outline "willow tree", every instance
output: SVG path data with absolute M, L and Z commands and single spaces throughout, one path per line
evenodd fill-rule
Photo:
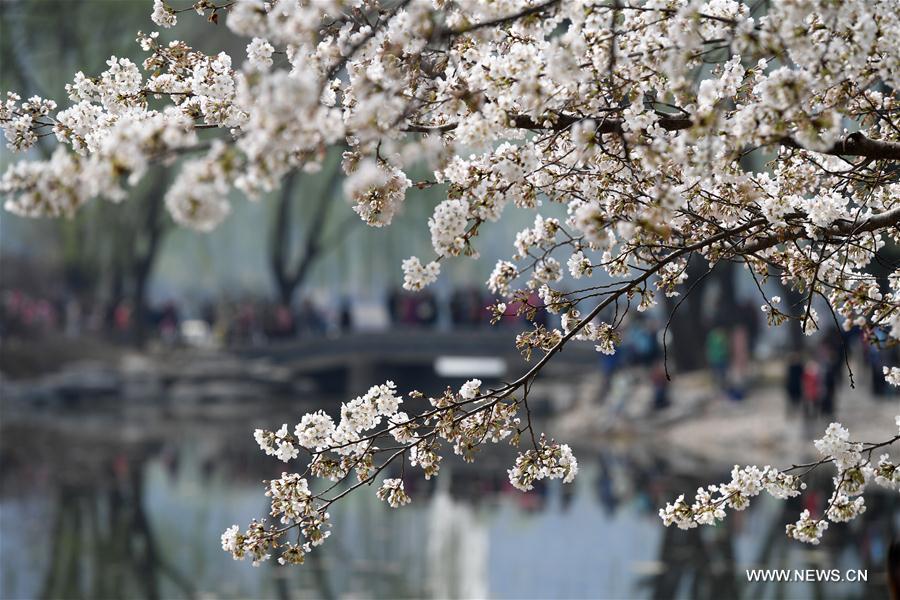
M 72 103 L 61 111 L 52 101 L 10 95 L 0 114 L 10 147 L 26 151 L 40 135 L 54 134 L 60 145 L 50 159 L 17 161 L 1 179 L 6 209 L 28 216 L 69 216 L 93 197 L 122 202 L 155 161 L 179 166 L 164 202 L 176 222 L 201 230 L 211 230 L 228 215 L 232 188 L 253 198 L 276 189 L 295 169 L 316 170 L 331 145 L 346 144 L 344 193 L 363 222 L 387 228 L 407 197 L 430 185 L 447 190 L 428 222 L 434 254 L 403 261 L 405 287 L 417 291 L 438 279 L 444 261 L 478 259 L 479 236 L 512 205 L 535 212 L 534 225 L 516 234 L 508 259 L 497 263 L 486 287 L 506 299 L 492 308 L 497 320 L 513 305 L 532 318 L 537 310 L 561 314 L 561 328 L 534 327 L 515 342 L 534 361 L 518 378 L 491 388 L 475 380 L 431 398 L 384 383 L 341 406 L 340 415 L 306 414 L 294 428 L 255 431 L 261 449 L 298 468 L 268 483 L 272 520 L 228 529 L 222 546 L 236 557 L 298 563 L 329 534 L 328 506 L 362 486 L 378 481 L 391 464 L 434 477 L 446 452 L 472 460 L 481 445 L 505 441 L 520 448 L 508 475 L 513 486 L 526 491 L 543 478 L 574 479 L 578 464 L 570 448 L 535 431 L 529 412 L 529 388 L 544 366 L 572 340 L 588 340 L 602 353 L 615 353 L 628 314 L 690 289 L 686 266 L 692 256 L 711 264 L 738 262 L 758 284 L 763 311 L 772 327 L 795 320 L 808 335 L 832 322 L 900 337 L 900 275 L 894 270 L 884 291 L 867 268 L 883 245 L 900 240 L 898 78 L 900 74 L 900 13 L 895 0 L 784 0 L 780 2 L 569 0 L 385 0 L 243 0 L 175 7 L 156 0 L 151 19 L 162 28 L 174 27 L 181 12 L 195 11 L 250 42 L 240 66 L 225 52 L 209 55 L 156 32 L 137 36 L 147 57 L 141 66 L 114 56 L 100 75 L 77 74 L 67 89 Z M 659 511 L 665 524 L 688 527 L 719 522 L 728 508 L 739 510 L 763 490 L 781 499 L 802 494 L 804 476 L 816 465 L 831 463 L 837 470 L 834 490 L 822 517 L 805 512 L 786 531 L 796 540 L 817 543 L 829 522 L 850 520 L 863 510 L 866 484 L 898 487 L 900 470 L 881 450 L 900 439 L 896 424 L 885 424 L 885 441 L 858 443 L 836 422 L 817 443 L 820 460 L 781 471 L 771 466 L 736 468 L 731 481 L 699 490 L 693 501 L 680 498 Z M 765 283 L 773 277 L 803 296 L 803 313 L 788 311 Z M 401 478 L 387 478 L 376 493 L 393 507 L 410 502 Z M 414 182 L 407 176 L 414 164 L 427 164 L 434 177 Z M 540 214 L 547 202 L 565 206 L 564 220 Z M 744 168 L 753 152 L 768 161 L 756 171 Z M 900 367 L 884 371 L 889 383 L 900 384 Z M 535 290 L 541 303 L 527 303 Z
M 145 340 L 149 312 L 147 289 L 170 223 L 161 204 L 166 187 L 166 173 L 159 169 L 138 186 L 129 190 L 129 206 L 94 205 L 75 219 L 57 221 L 49 232 L 39 234 L 58 240 L 61 266 L 60 281 L 67 293 L 84 294 L 93 300 L 105 298 L 110 306 L 129 299 L 135 312 L 133 341 L 140 343 Z M 20 86 L 23 93 L 64 97 L 64 89 L 50 89 L 50 82 L 70 75 L 75 65 L 87 69 L 103 66 L 108 50 L 128 42 L 131 35 L 123 33 L 121 21 L 134 25 L 141 17 L 142 11 L 133 5 L 117 7 L 116 20 L 102 18 L 111 5 L 94 2 L 72 4 L 62 0 L 45 0 L 39 3 L 10 2 L 0 5 L 0 51 L 3 63 L 2 75 L 7 85 Z M 53 152 L 52 136 L 44 136 L 34 145 L 34 152 L 46 160 Z M 128 48 L 128 55 L 140 54 L 139 48 Z M 29 48 L 37 48 L 39 52 L 31 53 Z

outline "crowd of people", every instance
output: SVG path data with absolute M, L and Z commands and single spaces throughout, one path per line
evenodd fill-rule
M 145 338 L 172 344 L 183 342 L 183 323 L 188 319 L 194 324 L 204 324 L 205 331 L 221 345 L 262 345 L 269 342 L 390 327 L 439 328 L 460 328 L 489 327 L 491 316 L 488 306 L 498 300 L 472 287 L 462 287 L 441 298 L 429 291 L 411 293 L 398 289 L 390 290 L 382 306 L 377 303 L 362 308 L 346 297 L 336 297 L 329 301 L 317 302 L 308 296 L 290 306 L 266 298 L 248 297 L 203 302 L 189 310 L 170 299 L 139 311 L 128 299 L 107 302 L 86 300 L 72 296 L 45 298 L 17 289 L 0 291 L 0 337 L 39 338 L 46 335 L 60 334 L 75 338 L 84 335 L 102 336 L 117 342 L 130 342 L 138 329 Z M 524 319 L 516 315 L 516 306 L 510 305 L 502 324 L 523 325 Z
M 138 324 L 134 306 L 129 301 L 109 302 L 88 302 L 73 296 L 53 297 L 49 298 L 29 293 L 20 289 L 8 289 L 0 292 L 0 338 L 40 339 L 45 336 L 60 335 L 75 338 L 85 335 L 103 335 L 112 339 L 125 341 Z M 162 339 L 174 340 L 178 337 L 179 311 L 174 302 L 168 302 L 147 311 L 142 325 Z
M 885 331 L 866 332 L 856 329 L 846 332 L 832 328 L 800 341 L 788 340 L 783 345 L 797 345 L 798 350 L 783 352 L 777 344 L 774 349 L 784 368 L 783 381 L 788 412 L 811 418 L 836 416 L 839 391 L 852 375 L 854 384 L 865 389 L 875 398 L 889 396 L 895 393 L 885 382 L 883 368 L 886 364 L 896 364 L 900 358 L 899 348 L 888 346 Z M 661 410 L 671 405 L 669 375 L 683 368 L 685 344 L 674 345 L 671 330 L 666 333 L 666 324 L 660 319 L 642 314 L 633 317 L 623 330 L 623 337 L 615 353 L 610 355 L 601 354 L 598 358 L 603 379 L 599 394 L 599 402 L 626 402 L 634 395 L 629 389 L 621 390 L 615 386 L 630 388 L 638 381 L 648 381 L 652 387 L 652 409 Z M 756 312 L 741 310 L 729 318 L 696 324 L 689 350 L 702 353 L 696 368 L 705 368 L 709 373 L 716 394 L 721 400 L 739 402 L 745 399 L 756 378 L 754 363 L 773 355 L 760 349 L 761 330 L 755 320 Z M 664 335 L 668 341 L 668 356 L 664 351 Z
M 885 347 L 886 336 L 880 331 L 868 333 L 856 328 L 846 333 L 833 328 L 822 336 L 818 344 L 808 349 L 790 353 L 785 362 L 785 387 L 788 413 L 800 413 L 809 418 L 820 415 L 831 418 L 836 415 L 838 392 L 841 383 L 852 377 L 854 385 L 864 384 L 875 399 L 891 395 L 893 391 L 885 382 L 883 367 L 898 360 L 897 347 Z
M 8 289 L 0 292 L 0 337 L 39 339 L 48 335 L 64 335 L 68 337 L 93 336 L 104 337 L 114 342 L 131 342 L 137 329 L 149 338 L 172 344 L 182 342 L 182 324 L 189 318 L 189 312 L 174 301 L 168 300 L 139 311 L 130 300 L 92 301 L 73 297 L 45 298 L 17 289 Z M 201 305 L 196 315 L 190 316 L 192 321 L 206 323 L 209 332 L 227 344 L 256 343 L 305 335 L 321 335 L 331 327 L 340 327 L 342 323 L 329 323 L 329 313 L 320 309 L 311 300 L 305 299 L 296 307 L 289 307 L 268 300 L 247 298 L 234 301 L 206 302 Z
M 268 299 L 248 298 L 203 303 L 189 316 L 191 323 L 203 325 L 203 335 L 222 346 L 263 345 L 267 343 L 377 328 L 475 328 L 491 326 L 491 307 L 498 300 L 474 287 L 460 287 L 442 298 L 430 291 L 411 293 L 398 288 L 389 291 L 382 306 L 360 312 L 347 296 L 319 304 L 307 296 L 292 307 Z M 115 302 L 88 302 L 71 296 L 52 299 L 29 294 L 20 288 L 0 291 L 0 338 L 18 337 L 36 339 L 49 334 L 60 334 L 75 338 L 84 335 L 102 336 L 115 342 L 131 342 L 137 329 L 148 338 L 171 344 L 186 342 L 184 324 L 189 312 L 172 300 L 142 310 L 140 316 L 128 299 Z M 897 359 L 897 348 L 884 348 L 885 332 L 865 334 L 857 329 L 845 334 L 834 329 L 806 340 L 806 346 L 787 353 L 784 360 L 784 385 L 789 412 L 830 416 L 835 415 L 837 390 L 853 364 L 857 383 L 864 379 L 875 397 L 892 393 L 884 381 L 882 366 Z M 721 320 L 697 328 L 703 344 L 691 344 L 705 354 L 702 358 L 722 396 L 738 402 L 745 397 L 759 333 L 754 312 L 741 310 L 742 319 Z M 670 405 L 668 369 L 678 366 L 679 357 L 663 356 L 664 323 L 648 315 L 638 314 L 622 330 L 624 335 L 614 355 L 598 355 L 604 381 L 601 397 L 609 395 L 615 375 L 626 368 L 639 368 L 653 385 L 653 406 L 660 410 Z M 500 326 L 528 327 L 515 305 L 509 305 Z M 546 313 L 538 312 L 542 325 L 548 325 Z
M 0 336 L 21 336 L 36 335 L 57 330 L 63 321 L 63 312 L 59 304 L 43 298 L 35 298 L 20 290 L 15 289 L 3 292 L 0 298 Z

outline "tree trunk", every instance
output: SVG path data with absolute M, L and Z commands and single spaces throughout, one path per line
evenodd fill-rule
M 270 238 L 270 263 L 280 303 L 284 306 L 290 306 L 298 288 L 305 282 L 316 262 L 322 254 L 325 227 L 334 199 L 334 190 L 341 173 L 339 167 L 334 169 L 326 190 L 319 198 L 301 250 L 295 261 L 291 261 L 291 238 L 289 234 L 295 197 L 294 184 L 299 180 L 299 176 L 292 172 L 286 179 L 280 195 Z M 295 262 L 296 266 L 291 270 L 290 262 Z
M 142 229 L 147 235 L 146 242 L 143 249 L 136 248 L 132 266 L 133 287 L 134 327 L 133 341 L 138 347 L 142 347 L 146 342 L 148 332 L 147 323 L 149 316 L 149 307 L 147 295 L 148 285 L 166 227 L 163 212 L 163 195 L 167 181 L 166 176 L 160 175 L 144 198 L 147 203 L 146 211 Z
M 289 230 L 292 212 L 293 186 L 297 173 L 292 171 L 284 180 L 278 202 L 276 215 L 272 225 L 272 232 L 270 238 L 270 265 L 275 281 L 280 302 L 286 306 L 290 305 L 296 284 L 292 282 L 288 272 L 288 256 L 290 249 L 290 241 Z

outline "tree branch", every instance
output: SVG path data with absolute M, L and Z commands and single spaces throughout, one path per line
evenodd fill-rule
M 799 142 L 789 137 L 782 138 L 776 142 L 786 147 L 806 150 L 822 154 L 846 156 L 856 156 L 884 160 L 900 160 L 900 142 L 872 140 L 860 132 L 853 132 L 830 148 L 824 151 L 815 151 L 804 148 Z M 568 129 L 576 123 L 590 119 L 596 122 L 596 134 L 601 135 L 612 133 L 619 134 L 624 133 L 623 124 L 625 120 L 605 117 L 592 117 L 562 114 L 549 117 L 540 123 L 528 115 L 510 115 L 508 124 L 511 128 L 532 130 L 561 131 Z M 662 116 L 656 123 L 663 129 L 669 131 L 687 130 L 693 126 L 691 118 Z M 452 123 L 439 126 L 425 126 L 412 124 L 405 126 L 404 131 L 412 133 L 443 133 L 451 131 L 458 127 L 459 123 Z
M 514 14 L 478 23 L 471 24 L 455 29 L 445 31 L 443 35 L 450 36 L 456 36 L 471 32 L 480 29 L 508 24 L 528 16 L 539 13 L 555 5 L 560 3 L 561 0 L 547 0 L 547 1 L 530 7 Z
M 900 160 L 900 142 L 889 142 L 870 139 L 860 132 L 855 132 L 848 135 L 829 149 L 820 153 L 832 155 L 855 156 L 885 160 Z M 783 138 L 780 143 L 788 148 L 806 149 L 793 138 Z
M 860 222 L 853 222 L 841 220 L 837 221 L 824 231 L 823 237 L 836 237 L 857 235 L 861 233 L 871 232 L 900 224 L 900 205 L 890 210 L 876 214 Z M 776 235 L 761 237 L 737 249 L 739 254 L 750 254 L 767 249 L 784 242 L 803 238 L 806 234 L 804 227 L 797 227 L 792 230 L 781 235 Z

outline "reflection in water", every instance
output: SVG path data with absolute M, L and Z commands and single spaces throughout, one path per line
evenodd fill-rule
M 489 539 L 488 529 L 470 503 L 454 502 L 446 484 L 452 479 L 448 478 L 443 481 L 438 480 L 439 488 L 431 499 L 427 547 L 429 560 L 428 565 L 427 591 L 432 598 L 486 598 L 489 592 L 487 567 L 489 563 L 487 551 Z
M 574 485 L 544 485 L 525 495 L 511 490 L 504 477 L 511 453 L 500 449 L 471 466 L 448 459 L 440 477 L 430 483 L 416 478 L 407 482 L 414 504 L 392 511 L 365 489 L 333 507 L 334 534 L 303 568 L 283 568 L 271 563 L 256 569 L 243 562 L 235 562 L 218 548 L 218 536 L 227 525 L 249 521 L 267 510 L 259 480 L 279 475 L 282 467 L 259 453 L 246 433 L 252 422 L 236 418 L 210 423 L 157 420 L 139 419 L 132 430 L 124 418 L 91 428 L 80 422 L 70 430 L 95 432 L 76 436 L 40 424 L 4 425 L 2 433 L 3 474 L 0 519 L 0 596 L 14 598 L 142 598 L 253 597 L 276 598 L 421 597 L 580 598 L 885 597 L 884 562 L 887 544 L 898 527 L 898 495 L 885 493 L 867 496 L 868 512 L 850 525 L 834 525 L 820 547 L 814 549 L 787 541 L 783 527 L 805 508 L 817 510 L 826 499 L 823 492 L 785 503 L 762 497 L 748 512 L 731 514 L 722 526 L 684 531 L 662 528 L 655 511 L 665 499 L 725 476 L 717 472 L 684 474 L 663 458 L 632 448 L 576 452 L 583 467 Z M 868 569 L 868 584 L 747 584 L 744 569 L 761 567 Z M 811 487 L 826 490 L 827 475 Z M 273 411 L 265 419 L 280 422 L 281 415 Z
M 65 484 L 58 487 L 56 515 L 50 529 L 50 560 L 43 580 L 41 598 L 78 597 L 135 597 L 160 598 L 160 583 L 164 577 L 185 597 L 195 596 L 193 582 L 161 555 L 145 509 L 143 475 L 140 470 L 128 469 L 119 482 L 102 495 L 87 487 Z

